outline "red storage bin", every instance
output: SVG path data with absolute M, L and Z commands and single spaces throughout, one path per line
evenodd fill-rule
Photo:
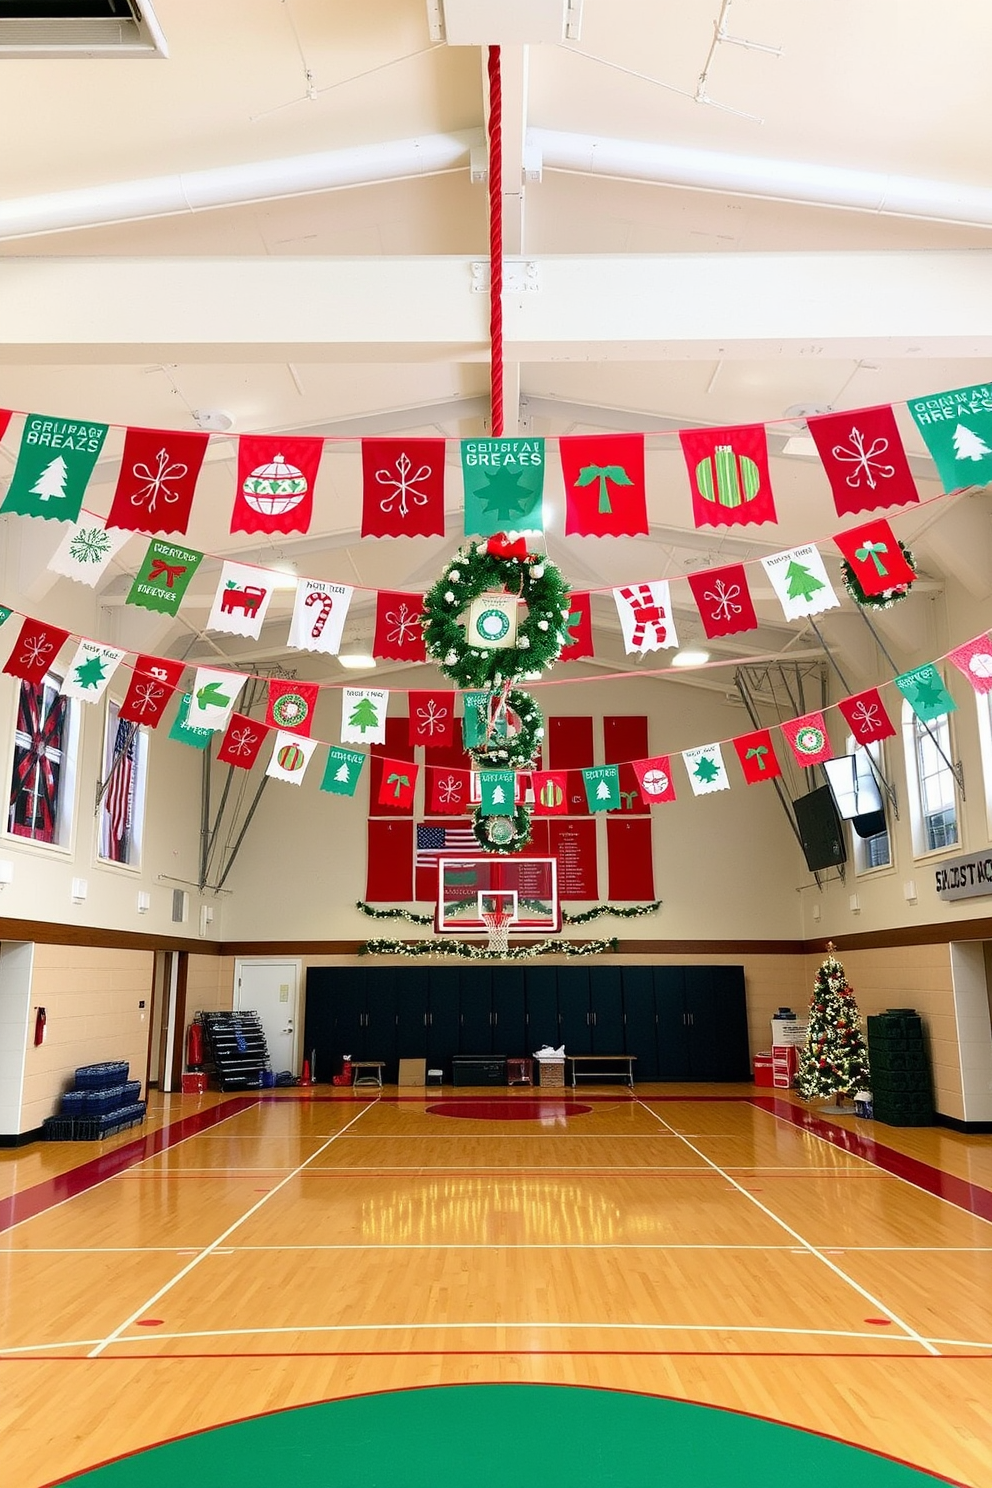
M 202 1071 L 182 1074 L 182 1094 L 203 1093 L 207 1090 L 207 1075 Z
M 753 1065 L 754 1075 L 754 1083 L 758 1086 L 772 1088 L 774 1084 L 773 1063 L 772 1055 L 768 1053 L 760 1053 L 755 1056 Z

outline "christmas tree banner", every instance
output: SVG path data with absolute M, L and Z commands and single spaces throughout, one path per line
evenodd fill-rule
M 238 441 L 237 489 L 231 521 L 231 532 L 272 533 L 308 532 L 312 516 L 313 491 L 325 441 L 318 437 L 242 435 Z
M 10 617 L 12 613 L 10 609 L 5 606 L 0 605 L 0 626 L 3 626 Z
M 177 688 L 185 666 L 183 661 L 142 654 L 137 657 L 127 692 L 119 710 L 120 719 L 155 728 L 161 720 L 166 706 Z
M 688 471 L 693 501 L 693 518 L 696 527 L 759 524 L 777 521 L 772 493 L 764 425 L 756 424 L 731 428 L 680 431 L 679 436 Z
M 35 684 L 41 682 L 54 664 L 59 652 L 69 635 L 69 631 L 29 618 L 25 618 L 14 646 L 3 668 L 4 672 Z
M 992 646 L 988 632 L 949 652 L 948 658 L 968 680 L 977 693 L 984 695 L 992 691 Z
M 730 789 L 730 783 L 723 760 L 721 748 L 718 742 L 710 745 L 696 747 L 682 752 L 682 757 L 689 779 L 693 794 L 697 796 Z
M 676 794 L 669 755 L 664 755 L 632 762 L 632 768 L 637 781 L 642 799 L 649 805 L 676 801 Z
M 464 493 L 464 530 L 466 534 L 490 535 L 508 530 L 543 532 L 542 506 L 545 456 L 544 439 L 494 439 L 461 440 L 461 450 Z
M 377 804 L 388 808 L 406 810 L 412 806 L 420 766 L 408 761 L 401 761 L 385 758 L 382 761 L 381 777 Z
M 812 616 L 834 607 L 839 607 L 840 602 L 828 579 L 821 556 L 814 545 L 806 545 L 761 559 L 762 565 L 771 582 L 787 620 Z
M 29 414 L 25 420 L 16 466 L 0 514 L 15 513 L 72 522 L 78 520 L 85 491 L 106 436 L 109 425 Z
M 312 732 L 313 718 L 319 693 L 319 684 L 315 683 L 271 679 L 268 683 L 267 709 L 265 721 L 268 726 L 309 736 Z
M 471 601 L 465 632 L 465 644 L 473 648 L 493 650 L 514 648 L 517 643 L 517 621 L 518 601 L 516 595 L 492 593 L 479 596 Z
M 366 439 L 362 441 L 363 491 L 362 537 L 383 537 L 444 536 L 444 493 L 445 441 L 441 439 Z
M 646 505 L 644 436 L 640 434 L 615 434 L 599 436 L 560 436 L 559 447 L 566 498 L 565 535 L 614 536 L 647 534 L 649 530 Z
M 710 569 L 687 575 L 688 582 L 701 618 L 705 634 L 710 639 L 741 633 L 757 628 L 758 624 L 744 566 L 736 564 L 718 569 Z
M 453 690 L 410 691 L 408 698 L 409 719 L 408 728 L 408 741 L 411 746 L 423 744 L 429 747 L 440 748 L 452 747 L 454 739 L 455 694 Z
M 822 415 L 808 418 L 807 425 L 830 483 L 837 515 L 843 516 L 861 511 L 905 505 L 919 501 L 919 495 L 913 479 L 892 408 L 881 406 L 847 413 Z
M 679 645 L 672 614 L 668 581 L 655 581 L 614 588 L 613 594 L 621 626 L 626 654 L 643 653 L 654 650 L 675 648 Z
M 463 815 L 470 800 L 471 788 L 470 771 L 466 769 L 430 767 L 428 771 L 429 797 L 429 810 L 433 814 Z
M 190 582 L 204 556 L 202 553 L 154 538 L 150 543 L 137 575 L 126 598 L 126 603 L 162 613 L 177 614 Z
M 72 522 L 66 529 L 59 546 L 47 565 L 50 571 L 93 588 L 105 574 L 110 562 L 129 540 L 130 534 L 116 529 L 108 532 L 99 518 Z
M 781 767 L 775 753 L 770 731 L 763 729 L 734 739 L 733 744 L 739 760 L 746 783 L 750 785 L 773 779 L 782 774 Z
M 225 561 L 223 565 L 215 596 L 206 624 L 206 629 L 258 639 L 272 595 L 274 574 L 258 567 Z
M 567 771 L 532 771 L 531 776 L 534 798 L 533 815 L 538 816 L 563 815 L 568 813 Z
M 619 765 L 614 764 L 605 766 L 585 768 L 581 771 L 589 812 L 596 812 L 616 810 L 620 809 Z
M 344 688 L 342 692 L 342 710 L 341 743 L 385 744 L 385 727 L 389 693 L 385 690 Z
M 186 711 L 185 718 L 188 725 L 194 728 L 215 731 L 225 729 L 238 696 L 248 678 L 246 674 L 241 674 L 209 668 L 198 668 L 195 674 L 191 700 Z
M 834 541 L 846 560 L 865 594 L 871 596 L 912 584 L 916 573 L 903 556 L 896 538 L 888 522 L 878 518 L 855 529 L 834 535 Z
M 83 639 L 80 641 L 77 650 L 68 667 L 60 689 L 62 694 L 88 703 L 94 703 L 101 698 L 110 680 L 126 653 L 124 650 Z
M 376 621 L 373 645 L 373 657 L 423 663 L 427 659 L 422 630 L 423 594 L 379 591 L 377 595 Z
M 331 746 L 319 788 L 324 792 L 345 796 L 354 796 L 364 763 L 367 757 L 364 753 L 335 746 Z
M 265 773 L 268 777 L 297 785 L 301 784 L 308 765 L 318 745 L 318 741 L 285 731 L 277 731 L 272 754 Z
M 214 730 L 189 724 L 188 716 L 193 694 L 187 693 L 181 696 L 177 714 L 169 733 L 169 739 L 205 751 L 213 736 Z
M 838 702 L 839 710 L 847 723 L 857 744 L 862 745 L 869 744 L 895 735 L 896 731 L 885 709 L 878 689 L 870 689 Z
M 957 705 L 945 686 L 935 664 L 929 663 L 901 674 L 895 678 L 896 685 L 910 704 L 911 709 L 922 721 L 927 722 L 956 710 Z
M 339 652 L 345 623 L 354 591 L 352 587 L 302 577 L 297 584 L 293 613 L 287 645 L 292 648 L 333 655 Z
M 231 717 L 216 756 L 217 763 L 225 763 L 240 769 L 250 770 L 254 764 L 269 730 L 265 724 L 236 712 Z
M 992 480 L 992 384 L 980 384 L 908 401 L 909 409 L 935 463 L 945 491 L 949 492 L 973 485 L 985 485 Z
M 186 533 L 196 485 L 209 437 L 205 432 L 184 432 L 129 428 L 126 433 L 119 478 L 106 526 L 150 533 Z
M 564 629 L 567 635 L 567 639 L 560 656 L 560 661 L 572 661 L 594 655 L 590 593 L 572 591 L 569 597 L 569 612 L 564 618 Z
M 790 746 L 799 765 L 806 769 L 834 757 L 823 712 L 816 711 L 793 720 L 783 721 L 781 725 L 782 732 Z
M 516 789 L 515 774 L 512 770 L 484 770 L 477 773 L 480 790 L 481 811 L 484 816 L 513 816 L 515 812 L 515 793 Z

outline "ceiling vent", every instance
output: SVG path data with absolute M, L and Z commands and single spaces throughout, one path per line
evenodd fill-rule
M 0 0 L 0 58 L 44 59 L 89 57 L 152 58 L 168 56 L 167 44 L 150 4 L 145 0 L 74 0 L 38 0 L 34 3 Z

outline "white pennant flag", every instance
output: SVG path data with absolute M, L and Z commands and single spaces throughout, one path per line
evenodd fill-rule
M 82 583 L 92 588 L 100 581 L 113 557 L 121 550 L 133 535 L 129 530 L 115 528 L 108 531 L 100 519 L 89 519 L 70 524 L 47 566 L 50 571 Z
M 214 731 L 225 729 L 238 696 L 248 675 L 207 668 L 198 668 L 196 672 L 186 719 L 187 726 Z
M 354 591 L 352 587 L 302 577 L 298 582 L 288 642 L 289 647 L 336 655 L 340 649 L 345 621 Z
M 272 755 L 266 770 L 266 776 L 298 785 L 300 784 L 319 741 L 292 732 L 280 730 L 276 734 Z
M 672 613 L 668 581 L 654 581 L 614 588 L 613 593 L 621 625 L 626 653 L 630 654 L 677 647 L 679 643 Z
M 273 591 L 273 580 L 277 576 L 265 569 L 231 562 L 224 562 L 217 591 L 207 622 L 207 629 L 258 639 Z
M 707 746 L 699 746 L 682 752 L 682 756 L 693 792 L 697 796 L 729 789 L 730 785 L 719 744 L 712 744 Z
M 355 742 L 365 744 L 384 743 L 389 691 L 345 688 L 342 693 L 342 710 L 341 743 Z
M 125 654 L 124 650 L 82 639 L 68 668 L 60 690 L 63 695 L 91 703 L 96 702 L 103 694 L 112 676 Z
M 814 545 L 807 545 L 760 559 L 783 609 L 786 619 L 804 618 L 838 606 L 840 602 L 829 580 L 821 556 Z

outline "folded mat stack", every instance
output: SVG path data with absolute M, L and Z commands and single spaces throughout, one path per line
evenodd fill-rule
M 95 1140 L 143 1123 L 147 1106 L 140 1098 L 141 1082 L 128 1080 L 129 1066 L 127 1062 L 116 1061 L 82 1067 L 76 1070 L 73 1090 L 63 1093 L 59 1113 L 46 1119 L 43 1124 L 44 1137 L 48 1140 Z

